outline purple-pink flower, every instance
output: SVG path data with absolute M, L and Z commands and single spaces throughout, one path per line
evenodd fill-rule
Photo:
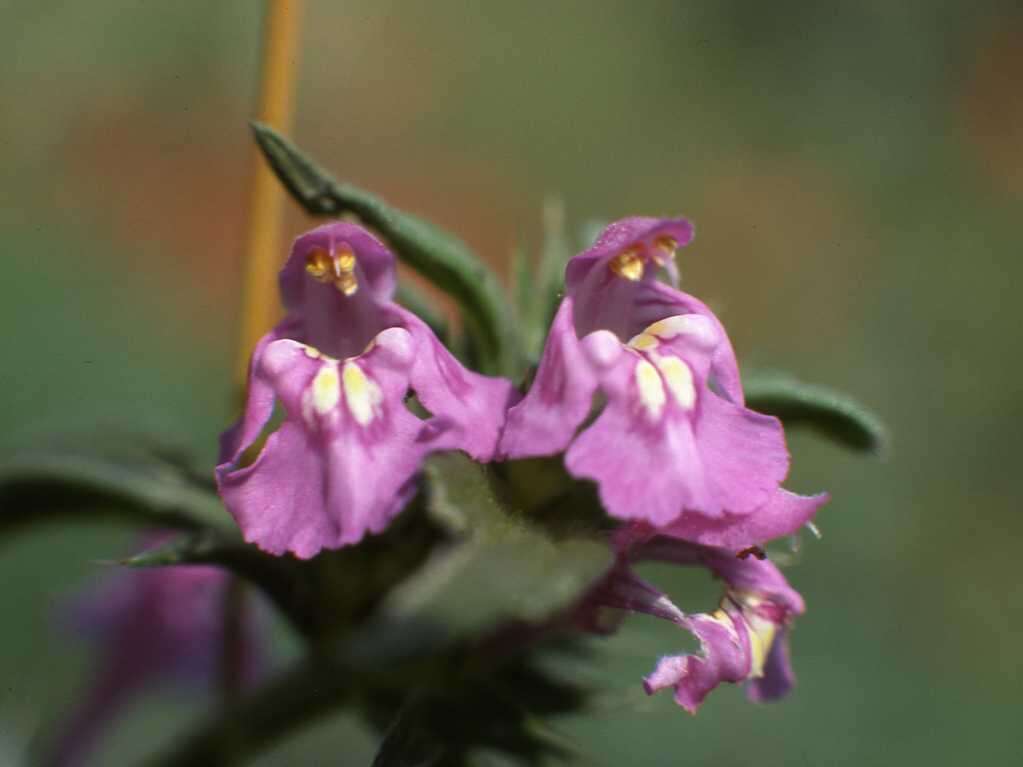
M 737 360 L 722 324 L 704 303 L 657 278 L 659 268 L 675 283 L 674 251 L 692 240 L 693 229 L 685 219 L 628 218 L 606 227 L 593 247 L 570 260 L 566 269 L 566 294 L 555 317 L 535 379 L 526 397 L 510 410 L 499 453 L 509 459 L 565 452 L 565 464 L 571 475 L 596 481 L 603 506 L 614 517 L 657 531 L 704 544 L 740 548 L 795 531 L 812 517 L 827 496 L 800 497 L 779 488 L 788 473 L 789 458 L 780 421 L 745 408 Z M 603 395 L 604 405 L 594 421 L 586 426 L 597 392 Z
M 348 223 L 331 223 L 297 238 L 279 279 L 287 315 L 259 342 L 251 361 L 246 409 L 238 423 L 223 436 L 217 476 L 221 495 L 243 531 L 245 539 L 276 555 L 289 551 L 305 559 L 324 549 L 357 543 L 365 534 L 381 532 L 410 499 L 416 474 L 425 456 L 434 450 L 461 449 L 480 462 L 493 458 L 507 409 L 516 395 L 510 382 L 473 373 L 462 366 L 417 316 L 394 302 L 395 258 L 383 245 L 362 228 Z M 285 418 L 250 465 L 243 465 L 243 453 L 256 443 L 277 401 Z M 421 419 L 407 407 L 406 400 L 412 394 L 429 415 Z
M 208 685 L 216 679 L 224 643 L 224 602 L 229 575 L 217 568 L 205 566 L 177 566 L 147 570 L 124 570 L 113 573 L 75 601 L 70 615 L 74 630 L 96 646 L 95 674 L 87 691 L 69 715 L 47 763 L 67 767 L 82 763 L 93 749 L 107 725 L 132 698 L 149 687 L 161 683 Z M 254 614 L 246 612 L 238 645 L 241 680 L 247 685 L 255 681 L 262 664 L 262 644 Z
M 677 704 L 694 714 L 709 693 L 722 683 L 745 683 L 748 698 L 757 702 L 778 699 L 790 690 L 795 681 L 788 654 L 788 635 L 793 617 L 804 612 L 804 602 L 773 563 L 753 556 L 736 557 L 730 550 L 708 547 L 662 536 L 652 540 L 626 545 L 616 566 L 587 597 L 580 612 L 580 621 L 589 627 L 597 624 L 595 613 L 602 607 L 644 613 L 667 620 L 691 632 L 700 641 L 700 653 L 663 656 L 643 682 L 648 694 L 673 687 Z M 630 562 L 643 559 L 706 567 L 725 583 L 727 589 L 718 609 L 711 613 L 685 614 L 661 591 L 639 578 L 631 569 Z

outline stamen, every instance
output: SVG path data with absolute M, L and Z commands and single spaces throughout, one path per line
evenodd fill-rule
M 344 272 L 335 281 L 336 288 L 346 296 L 350 296 L 356 293 L 358 289 L 358 282 L 354 272 Z
M 609 265 L 610 270 L 617 275 L 631 281 L 637 281 L 642 278 L 644 271 L 644 261 L 638 249 L 634 248 L 623 252 L 612 259 Z
M 347 296 L 355 294 L 358 289 L 358 280 L 355 273 L 356 261 L 356 255 L 348 248 L 332 256 L 321 248 L 315 248 L 306 255 L 306 272 L 319 282 L 331 283 L 342 293 Z
M 667 261 L 675 257 L 678 246 L 677 242 L 673 237 L 665 236 L 655 240 L 652 256 L 658 265 L 662 265 Z
M 356 262 L 356 258 L 353 252 L 349 250 L 345 250 L 338 254 L 336 258 L 336 265 L 340 273 L 350 273 L 354 272 Z
M 322 282 L 330 281 L 330 274 L 332 270 L 333 263 L 331 258 L 327 252 L 319 248 L 315 248 L 308 253 L 306 257 L 306 271 L 315 279 Z

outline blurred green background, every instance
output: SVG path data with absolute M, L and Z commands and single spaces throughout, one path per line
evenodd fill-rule
M 1023 12 L 1016 2 L 610 2 L 319 2 L 307 5 L 295 139 L 333 171 L 461 234 L 502 270 L 514 245 L 537 246 L 543 197 L 562 196 L 571 220 L 682 213 L 696 221 L 697 241 L 679 255 L 684 286 L 718 309 L 746 365 L 786 369 L 807 380 L 845 388 L 882 414 L 895 434 L 888 459 L 854 458 L 807 435 L 792 435 L 794 490 L 830 490 L 835 498 L 818 519 L 824 540 L 808 543 L 789 576 L 809 602 L 792 640 L 799 688 L 781 704 L 755 707 L 731 686 L 714 694 L 694 719 L 664 695 L 647 700 L 639 683 L 658 657 L 684 644 L 672 627 L 633 617 L 619 636 L 601 643 L 594 676 L 606 689 L 596 716 L 556 723 L 601 765 L 1019 764 L 1023 585 L 1018 561 L 1023 522 L 1014 476 L 1023 406 L 1019 286 L 1023 169 Z M 251 148 L 246 122 L 254 112 L 261 4 L 244 0 L 165 3 L 0 1 L 0 320 L 0 428 L 5 446 L 17 446 L 46 431 L 115 428 L 155 432 L 212 462 L 217 432 L 231 419 L 230 398 Z M 85 525 L 34 530 L 0 548 L 0 764 L 16 765 L 37 729 L 70 704 L 83 682 L 89 655 L 54 629 L 54 613 L 69 592 L 124 549 L 127 533 Z M 202 713 L 187 697 L 152 695 L 127 716 L 95 764 L 129 763 Z M 368 764 L 374 739 L 356 723 L 331 719 L 263 757 L 259 764 Z M 658 570 L 654 575 L 689 611 L 712 607 L 705 576 Z M 289 235 L 307 225 L 296 213 Z

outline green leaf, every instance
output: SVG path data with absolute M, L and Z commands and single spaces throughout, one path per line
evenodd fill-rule
M 877 416 L 847 395 L 824 386 L 803 383 L 783 374 L 756 374 L 747 377 L 745 384 L 747 404 L 751 409 L 777 416 L 788 428 L 809 427 L 854 450 L 882 453 L 887 447 L 888 437 L 886 428 Z
M 548 329 L 553 319 L 562 292 L 565 267 L 571 255 L 571 249 L 565 232 L 564 205 L 560 200 L 552 198 L 545 201 L 542 218 L 543 228 L 543 242 L 535 273 L 531 277 L 527 298 L 523 304 L 523 313 L 526 351 L 531 359 L 539 359 Z M 524 275 L 519 278 L 526 279 Z
M 512 251 L 511 256 L 513 293 L 515 300 L 515 306 L 519 320 L 523 321 L 530 311 L 530 307 L 534 297 L 534 268 L 532 260 L 524 247 L 517 245 Z
M 209 531 L 186 534 L 123 560 L 120 564 L 137 568 L 165 567 L 194 564 L 214 565 L 230 571 L 259 587 L 303 634 L 311 633 L 310 619 L 299 596 L 310 589 L 301 582 L 300 563 L 289 558 L 270 556 L 249 545 L 244 544 L 239 538 Z
M 356 626 L 370 614 L 395 585 L 407 579 L 425 560 L 440 533 L 423 513 L 418 498 L 381 535 L 369 537 L 358 545 L 321 553 L 308 561 L 288 556 L 273 556 L 241 541 L 237 534 L 229 535 L 213 531 L 202 531 L 181 537 L 127 559 L 122 563 L 134 567 L 158 567 L 191 564 L 215 565 L 230 571 L 261 589 L 302 635 L 315 641 L 338 637 Z
M 440 314 L 436 313 L 425 295 L 414 286 L 407 281 L 400 281 L 397 286 L 396 295 L 397 302 L 414 313 L 428 325 L 437 337 L 445 343 L 449 341 L 447 322 Z
M 289 141 L 264 124 L 252 123 L 255 139 L 274 172 L 300 205 L 311 215 L 336 217 L 350 212 L 387 239 L 402 260 L 453 297 L 462 308 L 468 331 L 476 337 L 476 345 L 483 355 L 481 365 L 485 372 L 515 374 L 521 369 L 521 344 L 514 322 L 514 313 L 495 274 L 457 238 L 422 219 L 392 207 L 379 198 L 350 184 L 337 182 Z
M 396 589 L 381 607 L 379 631 L 369 632 L 364 643 L 369 653 L 422 651 L 423 647 L 454 642 L 485 632 L 502 623 L 518 621 L 538 622 L 567 607 L 611 565 L 611 551 L 605 537 L 555 537 L 544 527 L 503 503 L 491 483 L 499 479 L 487 468 L 456 452 L 432 457 L 426 467 L 429 491 L 426 510 L 455 537 L 455 542 L 435 552 L 425 566 L 410 580 Z M 416 627 L 416 631 L 401 632 L 392 630 L 396 622 Z
M 209 479 L 199 477 L 175 458 L 142 443 L 94 444 L 87 448 L 66 444 L 35 447 L 0 456 L 0 532 L 38 523 L 73 517 L 83 519 L 110 519 L 146 527 L 233 530 L 234 522 L 224 509 Z

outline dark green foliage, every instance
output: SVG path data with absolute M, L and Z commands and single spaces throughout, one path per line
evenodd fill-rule
M 324 552 L 310 560 L 299 560 L 291 556 L 270 556 L 236 538 L 210 530 L 193 533 L 127 559 L 124 564 L 135 567 L 157 567 L 184 564 L 209 564 L 223 567 L 259 587 L 291 622 L 297 631 L 315 643 L 331 641 L 350 631 L 370 614 L 394 586 L 420 567 L 441 533 L 420 511 L 418 500 L 381 535 L 372 537 L 357 546 Z
M 411 579 L 392 591 L 360 637 L 354 651 L 399 657 L 451 646 L 486 634 L 507 623 L 540 623 L 573 603 L 594 580 L 610 566 L 611 556 L 607 541 L 594 537 L 559 538 L 534 519 L 508 506 L 494 487 L 500 480 L 490 469 L 476 464 L 458 452 L 431 457 L 426 466 L 426 511 L 434 522 L 448 531 L 448 538 L 434 549 L 430 557 Z
M 238 764 L 315 717 L 354 704 L 383 729 L 399 709 L 403 712 L 386 736 L 377 764 L 483 765 L 496 758 L 507 764 L 540 764 L 571 752 L 541 721 L 544 717 L 572 710 L 582 704 L 583 692 L 533 668 L 531 649 L 557 636 L 573 605 L 610 564 L 610 551 L 595 525 L 553 526 L 545 512 L 564 489 L 561 470 L 546 462 L 522 462 L 493 470 L 454 452 L 431 457 L 424 468 L 422 490 L 384 534 L 307 560 L 271 556 L 242 541 L 208 480 L 191 472 L 184 461 L 167 452 L 126 442 L 94 455 L 72 447 L 20 453 L 0 464 L 0 496 L 8 528 L 70 514 L 85 519 L 112 517 L 145 530 L 180 528 L 177 538 L 122 561 L 129 567 L 170 567 L 197 563 L 222 567 L 261 589 L 308 643 L 309 655 L 291 670 L 251 697 L 237 701 L 153 764 Z M 520 483 L 526 475 L 537 478 L 538 495 L 513 494 L 508 476 Z

